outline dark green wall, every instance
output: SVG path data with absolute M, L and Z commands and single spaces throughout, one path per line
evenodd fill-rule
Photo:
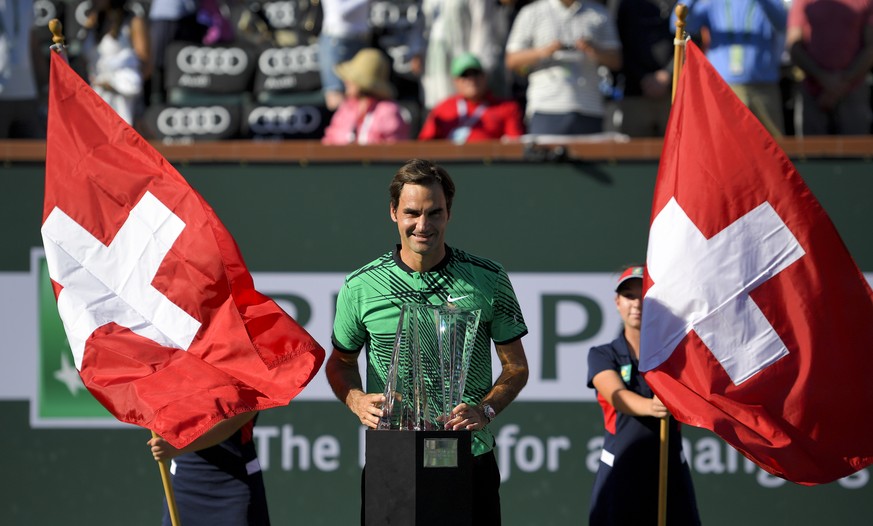
M 511 271 L 608 271 L 625 263 L 644 259 L 652 195 L 658 166 L 653 162 L 541 164 L 529 163 L 459 164 L 445 163 L 458 187 L 448 242 L 500 261 Z M 219 165 L 200 164 L 177 167 L 182 174 L 210 203 L 235 237 L 252 271 L 349 271 L 394 242 L 396 235 L 388 216 L 388 184 L 399 164 L 275 165 Z M 873 193 L 873 164 L 869 160 L 801 160 L 796 166 L 832 219 L 861 268 L 873 270 L 873 246 L 868 241 L 867 230 L 871 220 L 869 198 Z M 41 245 L 40 233 L 43 167 L 35 164 L 0 167 L 0 215 L 8 243 L 0 258 L 0 269 L 27 269 L 29 247 Z

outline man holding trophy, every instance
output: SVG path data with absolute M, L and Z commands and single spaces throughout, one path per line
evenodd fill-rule
M 327 376 L 334 393 L 368 428 L 382 428 L 388 407 L 385 388 L 396 364 L 395 346 L 400 337 L 398 325 L 410 305 L 427 306 L 443 311 L 478 312 L 478 325 L 471 340 L 469 362 L 462 385 L 463 400 L 438 420 L 445 430 L 472 430 L 472 494 L 473 524 L 500 524 L 499 472 L 493 451 L 495 440 L 487 425 L 516 397 L 527 381 L 528 367 L 521 338 L 528 332 L 517 299 L 508 276 L 500 264 L 446 245 L 444 240 L 455 189 L 449 174 L 440 166 L 426 160 L 412 160 L 399 169 L 390 186 L 390 217 L 398 226 L 400 245 L 349 275 L 339 293 L 332 339 L 334 348 L 326 367 Z M 358 366 L 358 354 L 367 345 L 367 390 L 363 386 Z M 492 384 L 491 347 L 492 340 L 503 370 Z

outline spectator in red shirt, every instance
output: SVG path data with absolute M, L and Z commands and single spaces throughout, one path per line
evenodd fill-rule
M 521 136 L 524 132 L 521 109 L 515 101 L 499 99 L 492 94 L 488 88 L 487 79 L 480 61 L 473 54 L 465 53 L 456 57 L 452 62 L 450 69 L 456 94 L 441 102 L 430 112 L 418 136 L 419 140 L 449 139 L 458 144 Z

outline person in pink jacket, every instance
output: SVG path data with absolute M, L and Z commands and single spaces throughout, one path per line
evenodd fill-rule
M 389 82 L 390 66 L 387 58 L 381 51 L 371 48 L 365 48 L 357 53 L 351 60 L 338 64 L 334 70 L 343 81 L 345 86 L 345 99 L 333 115 L 322 139 L 323 144 L 333 145 L 390 143 L 411 138 L 409 119 L 404 117 L 403 108 L 394 101 L 395 89 Z

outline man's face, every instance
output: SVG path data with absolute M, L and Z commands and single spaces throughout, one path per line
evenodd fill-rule
M 409 251 L 424 256 L 431 254 L 438 253 L 443 249 L 446 226 L 450 216 L 442 187 L 438 184 L 427 186 L 412 184 L 404 184 L 399 197 L 397 208 L 390 210 L 392 220 L 397 223 L 403 251 Z
M 487 89 L 487 81 L 486 77 L 482 71 L 474 70 L 466 70 L 462 76 L 453 78 L 453 81 L 456 92 L 463 97 L 469 99 L 477 99 L 483 97 Z
M 630 279 L 623 284 L 617 293 L 615 301 L 620 316 L 625 326 L 639 330 L 641 327 L 642 305 L 642 279 Z

